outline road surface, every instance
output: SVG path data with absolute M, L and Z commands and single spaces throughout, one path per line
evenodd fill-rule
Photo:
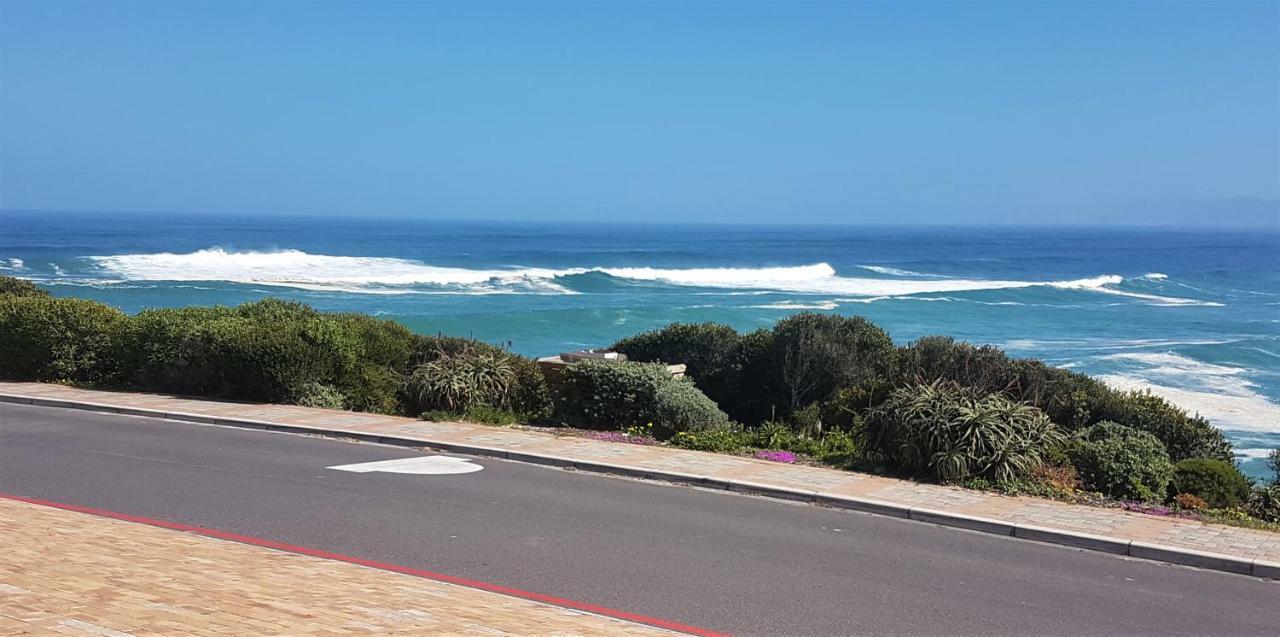
M 1275 635 L 1280 624 L 1280 583 L 1100 554 L 854 512 L 481 458 L 468 461 L 484 470 L 441 475 L 338 471 L 327 467 L 429 455 L 411 449 L 63 409 L 0 403 L 0 492 L 195 525 L 499 584 L 737 634 L 795 634 Z

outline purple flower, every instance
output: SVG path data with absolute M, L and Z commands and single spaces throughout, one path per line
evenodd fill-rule
M 787 463 L 794 463 L 797 458 L 794 453 L 787 451 L 780 451 L 762 450 L 756 452 L 753 457 L 774 462 Z

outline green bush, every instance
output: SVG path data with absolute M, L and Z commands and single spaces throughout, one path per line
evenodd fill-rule
M 1269 485 L 1255 487 L 1252 491 L 1246 506 L 1246 510 L 1249 515 L 1264 521 L 1274 523 L 1280 523 L 1280 482 Z
M 469 348 L 454 352 L 442 352 L 434 360 L 418 365 L 408 379 L 408 391 L 421 408 L 460 411 L 472 405 L 482 405 L 504 408 L 511 404 L 513 391 L 517 380 L 515 371 L 508 358 L 500 352 L 477 351 Z
M 690 431 L 726 425 L 729 421 L 727 415 L 708 397 L 696 387 L 692 381 L 674 379 L 659 386 L 655 398 L 655 418 L 651 421 L 657 425 L 657 436 L 666 437 L 680 431 Z
M 507 408 L 516 413 L 526 422 L 536 422 L 550 417 L 552 413 L 552 400 L 544 375 L 535 362 L 531 359 L 511 353 L 504 348 L 472 339 L 437 335 L 433 336 L 413 335 L 411 359 L 415 367 L 434 361 L 441 356 L 469 352 L 502 357 L 514 372 L 514 379 Z M 406 392 L 405 400 L 414 414 L 435 407 L 416 404 L 415 399 Z
M 801 312 L 775 324 L 769 355 L 774 379 L 771 388 L 774 393 L 773 400 L 786 414 L 814 402 L 829 400 L 841 387 L 854 386 L 874 379 L 884 372 L 893 355 L 893 343 L 885 331 L 863 318 Z
M 14 277 L 0 275 L 0 297 L 6 296 L 21 297 L 50 297 L 48 292 L 29 281 Z
M 1031 406 L 1014 402 L 999 394 L 981 394 L 950 383 L 934 383 L 896 389 L 881 406 L 869 413 L 863 434 L 868 452 L 912 473 L 944 481 L 953 481 L 973 477 L 1007 480 L 1022 476 L 1041 465 L 1047 450 L 1061 443 L 1063 436 L 1041 411 Z
M 744 431 L 736 423 L 697 431 L 687 431 L 677 432 L 668 442 L 673 446 L 686 449 L 722 453 L 734 453 L 742 451 L 750 445 L 752 439 L 750 434 Z
M 743 335 L 727 325 L 711 323 L 692 324 L 674 323 L 662 329 L 638 334 L 615 343 L 610 349 L 625 353 L 631 361 L 687 365 L 686 373 L 705 394 L 728 412 L 731 418 L 748 422 L 758 422 L 770 415 L 770 397 L 762 393 L 757 386 L 759 380 L 768 377 L 767 352 L 773 335 L 765 329 Z
M 1271 482 L 1276 485 L 1280 485 L 1280 449 L 1274 449 L 1268 454 L 1267 464 L 1273 473 Z
M 345 396 L 333 386 L 315 382 L 306 384 L 297 392 L 294 402 L 299 405 L 303 406 L 330 409 L 345 409 L 347 401 Z
M 1175 462 L 1192 458 L 1210 458 L 1231 462 L 1234 457 L 1232 447 L 1221 430 L 1211 425 L 1202 417 L 1191 415 L 1160 397 L 1145 391 L 1118 392 L 1098 410 L 1103 418 L 1151 433 L 1165 444 L 1170 456 Z
M 0 295 L 0 378 L 8 380 L 47 381 L 66 381 L 86 383 L 113 383 L 121 376 L 120 356 L 128 316 L 113 308 L 93 301 L 70 298 L 55 298 L 37 295 L 28 296 Z
M 1162 497 L 1173 475 L 1173 466 L 1162 442 L 1150 433 L 1110 422 L 1102 422 L 1083 430 L 1070 449 L 1071 458 L 1081 480 L 1086 488 L 1115 497 L 1147 501 Z
M 1213 508 L 1238 507 L 1250 497 L 1251 486 L 1247 477 L 1233 464 L 1213 459 L 1193 458 L 1175 463 L 1172 479 L 1169 486 L 1170 497 L 1182 494 L 1191 494 L 1205 501 Z
M 617 429 L 653 423 L 662 437 L 679 432 L 716 427 L 728 423 L 728 417 L 688 380 L 672 377 L 666 367 L 660 364 L 587 360 L 565 367 L 558 398 L 557 414 L 567 424 L 594 429 Z
M 344 396 L 346 407 L 362 411 L 400 413 L 398 394 L 411 353 L 412 334 L 398 324 L 361 315 L 322 313 L 301 304 L 269 299 L 232 308 L 222 307 L 144 310 L 129 321 L 130 344 L 125 359 L 128 384 L 145 389 L 273 402 L 292 402 L 314 384 L 329 385 Z

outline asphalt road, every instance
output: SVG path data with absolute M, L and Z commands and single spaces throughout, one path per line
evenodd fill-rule
M 191 524 L 505 585 L 737 634 L 1277 635 L 1280 631 L 1280 583 L 1112 556 L 864 514 L 488 459 L 475 459 L 485 470 L 456 476 L 340 472 L 325 467 L 422 455 L 410 449 L 53 408 L 0 404 L 0 492 Z

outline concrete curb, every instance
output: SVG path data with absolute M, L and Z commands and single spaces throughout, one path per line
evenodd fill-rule
M 127 415 L 164 418 L 170 420 L 358 440 L 404 447 L 429 447 L 443 451 L 636 478 L 661 481 L 809 503 L 955 528 L 1149 560 L 1280 580 L 1280 564 L 1194 550 L 1005 521 L 905 505 L 871 498 L 863 498 L 784 487 L 742 480 L 717 478 L 674 471 L 644 468 L 491 447 L 321 427 L 171 411 L 126 407 L 87 401 L 47 398 L 0 393 L 0 402 L 85 410 Z

